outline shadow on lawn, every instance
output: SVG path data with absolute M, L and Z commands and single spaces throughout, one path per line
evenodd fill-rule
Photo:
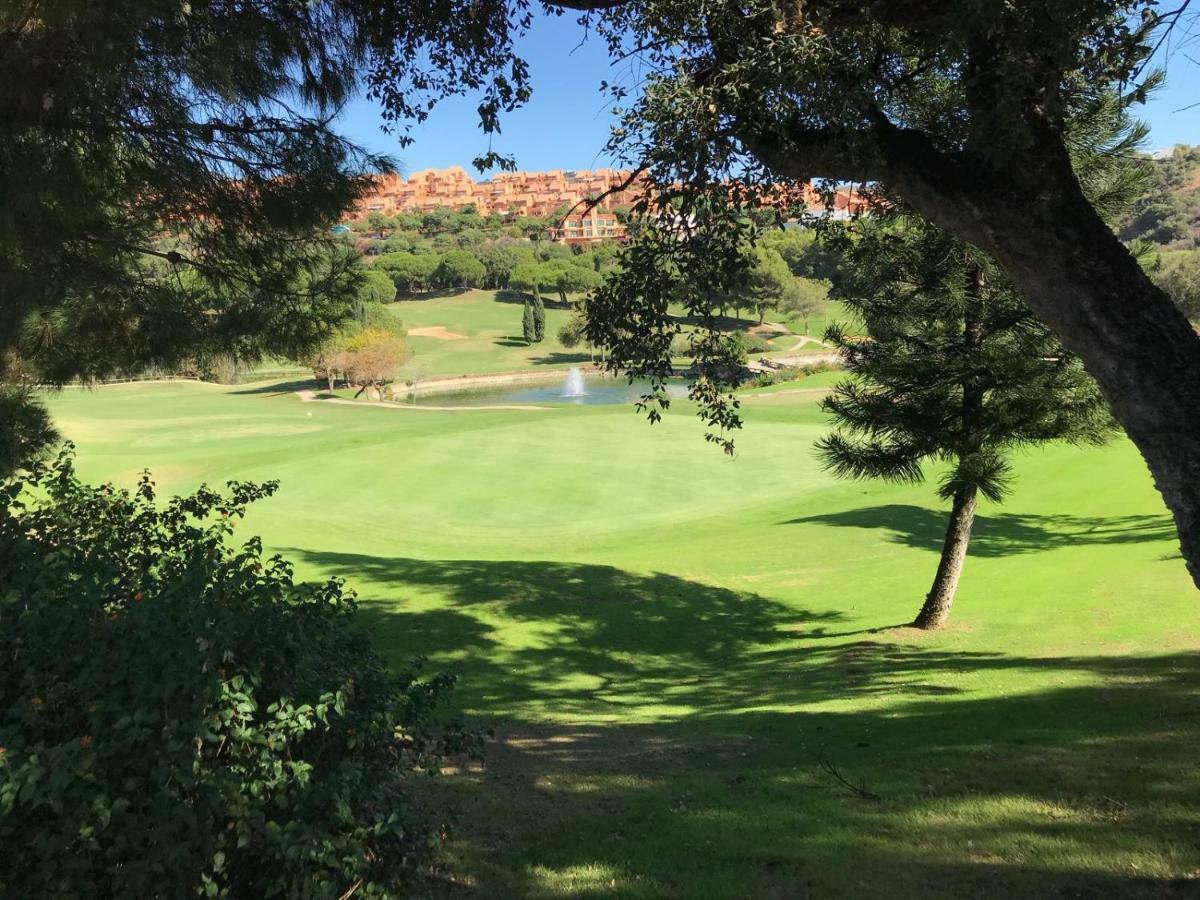
M 595 359 L 587 351 L 571 352 L 553 351 L 543 355 L 531 358 L 530 362 L 535 365 L 594 365 Z
M 454 851 L 457 874 L 470 873 L 486 896 L 540 896 L 555 893 L 546 878 L 594 868 L 613 880 L 574 892 L 584 896 L 927 898 L 932 897 L 1178 898 L 1200 896 L 1196 842 L 1200 785 L 1194 763 L 1200 657 L 1182 654 L 1148 658 L 994 659 L 992 668 L 1038 667 L 1050 681 L 1060 672 L 1092 675 L 1098 683 L 1006 697 L 914 699 L 880 708 L 780 712 L 711 708 L 698 722 L 684 719 L 651 725 L 511 726 L 500 730 L 485 767 L 426 785 L 433 802 L 463 824 Z M 932 662 L 916 651 L 930 675 L 967 674 L 972 663 Z M 854 793 L 826 771 L 825 764 L 878 800 Z
M 1169 515 L 1137 515 L 1094 517 L 1066 515 L 1033 515 L 1012 513 L 976 516 L 969 553 L 976 556 L 1000 556 L 1053 549 L 1071 545 L 1140 543 L 1172 539 L 1176 532 Z M 889 531 L 893 541 L 917 548 L 940 550 L 944 537 L 948 513 L 921 507 L 898 504 L 848 510 L 837 513 L 792 519 L 781 524 L 812 524 L 862 528 L 877 528 Z
M 362 555 L 289 551 L 359 585 L 367 626 L 397 661 L 420 652 L 456 657 L 467 707 L 494 711 L 500 720 L 487 764 L 418 787 L 425 799 L 457 824 L 439 894 L 488 896 L 807 897 L 1200 897 L 1200 882 L 1176 877 L 1200 871 L 1200 778 L 1193 752 L 1200 739 L 1200 655 L 1033 657 L 948 649 L 946 640 L 898 629 L 867 639 L 839 638 L 825 629 L 846 621 L 839 611 L 803 611 L 757 594 L 736 592 L 660 573 L 641 575 L 606 566 L 543 562 L 394 559 Z M 426 611 L 371 599 L 382 586 L 390 597 L 430 591 L 446 604 Z M 880 799 L 855 795 L 828 772 L 824 763 Z
M 463 695 L 482 690 L 481 707 L 507 711 L 536 699 L 558 711 L 590 709 L 596 703 L 640 703 L 656 696 L 680 704 L 738 661 L 745 650 L 841 620 L 839 612 L 804 613 L 752 593 L 740 593 L 660 573 L 640 575 L 609 566 L 546 562 L 463 560 L 433 561 L 290 549 L 284 552 L 350 580 L 362 596 L 362 617 L 380 645 L 398 663 L 417 653 L 465 653 L 460 670 L 470 687 Z M 374 602 L 372 588 L 386 584 L 388 597 L 401 596 L 413 588 L 432 589 L 449 604 L 432 612 L 408 611 L 402 606 Z M 516 651 L 486 623 L 499 621 L 521 633 Z M 564 675 L 585 675 L 586 686 L 564 685 Z
M 495 292 L 495 300 L 500 303 L 521 305 L 532 300 L 534 296 L 522 292 L 502 289 Z M 544 307 L 550 309 L 572 309 L 572 301 L 563 302 L 556 294 L 544 293 L 542 299 Z
M 298 390 L 328 387 L 326 383 L 310 376 L 284 381 L 275 381 L 268 383 L 229 392 L 235 395 L 290 394 Z

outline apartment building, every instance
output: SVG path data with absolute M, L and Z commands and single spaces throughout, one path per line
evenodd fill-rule
M 596 207 L 585 212 L 581 210 L 566 217 L 552 235 L 555 239 L 568 244 L 588 243 L 592 241 L 622 239 L 625 235 L 625 228 L 614 212 Z
M 360 219 L 374 211 L 391 217 L 400 213 L 427 212 L 442 207 L 458 208 L 472 203 L 482 215 L 546 217 L 557 211 L 564 211 L 622 185 L 630 173 L 603 168 L 595 171 L 554 170 L 543 172 L 499 173 L 488 179 L 476 181 L 460 166 L 445 169 L 430 169 L 413 173 L 406 179 L 395 174 L 377 178 L 375 191 L 357 204 L 354 215 Z M 556 237 L 571 242 L 622 238 L 625 232 L 612 210 L 634 203 L 639 189 L 634 186 L 607 195 L 589 214 L 573 216 Z
M 397 175 L 380 176 L 376 181 L 376 190 L 357 204 L 354 215 L 360 219 L 375 211 L 391 217 L 400 213 L 420 213 L 446 207 L 457 209 L 470 203 L 483 215 L 547 217 L 557 212 L 571 211 L 551 236 L 568 244 L 625 238 L 626 230 L 613 210 L 634 204 L 643 186 L 637 182 L 619 191 L 630 173 L 606 168 L 593 171 L 555 170 L 544 172 L 499 173 L 486 180 L 475 181 L 460 165 L 448 168 L 417 171 L 406 179 Z M 802 186 L 780 191 L 778 201 L 788 207 L 804 204 L 811 214 L 845 218 L 863 209 L 863 201 L 848 188 L 836 192 L 832 210 L 825 210 L 817 194 L 809 187 Z M 608 193 L 595 207 L 585 212 L 583 201 Z

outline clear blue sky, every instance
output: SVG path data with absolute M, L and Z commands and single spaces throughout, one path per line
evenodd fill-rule
M 495 151 L 515 155 L 518 166 L 523 170 L 588 169 L 612 164 L 602 153 L 610 125 L 609 106 L 598 90 L 601 79 L 633 86 L 639 74 L 628 65 L 612 69 L 603 43 L 594 36 L 580 44 L 582 32 L 571 15 L 556 18 L 540 16 L 520 47 L 529 63 L 534 93 L 528 105 L 502 120 L 503 133 L 492 140 Z M 383 133 L 377 105 L 361 97 L 349 106 L 341 121 L 341 132 L 369 149 L 390 155 L 399 162 L 402 173 L 458 164 L 475 175 L 470 161 L 487 149 L 487 139 L 478 129 L 477 97 L 446 100 L 413 134 L 415 143 L 402 149 L 394 137 Z M 1200 102 L 1200 65 L 1177 52 L 1167 62 L 1168 82 L 1138 114 L 1151 125 L 1150 150 L 1180 143 L 1200 144 L 1200 105 L 1183 108 Z

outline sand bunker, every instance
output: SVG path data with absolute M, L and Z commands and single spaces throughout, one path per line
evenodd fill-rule
M 466 339 L 468 336 L 450 331 L 443 326 L 427 326 L 429 327 L 412 328 L 407 331 L 408 336 L 424 337 L 428 337 L 440 340 L 455 340 Z

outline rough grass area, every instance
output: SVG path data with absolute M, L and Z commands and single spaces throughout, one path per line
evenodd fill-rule
M 240 526 L 298 562 L 302 575 L 343 575 L 361 592 L 367 627 L 397 662 L 420 652 L 462 676 L 456 699 L 464 713 L 497 729 L 486 768 L 455 767 L 429 793 L 455 820 L 432 892 L 478 897 L 1195 897 L 1200 878 L 1200 637 L 1196 599 L 1176 550 L 1170 522 L 1133 447 L 1123 440 L 1101 449 L 1050 448 L 1018 459 L 1016 492 L 1004 507 L 983 506 L 950 630 L 932 635 L 906 629 L 933 575 L 945 515 L 930 487 L 835 482 L 821 471 L 810 449 L 823 427 L 814 392 L 772 391 L 747 399 L 736 459 L 705 445 L 690 409 L 679 404 L 654 428 L 623 406 L 450 413 L 305 403 L 272 388 L 171 384 L 66 392 L 50 398 L 60 428 L 79 443 L 82 474 L 130 482 L 148 465 L 171 491 L 229 478 L 282 479 L 282 491 Z M 429 321 L 463 334 L 483 326 L 431 314 Z
M 546 336 L 542 342 L 531 346 L 524 343 L 521 327 L 523 304 L 518 294 L 502 291 L 466 290 L 449 294 L 432 294 L 423 299 L 399 301 L 389 307 L 410 331 L 407 341 L 414 357 L 404 368 L 402 380 L 432 376 L 521 370 L 533 366 L 565 366 L 587 364 L 590 358 L 585 349 L 565 350 L 558 341 L 557 334 L 570 312 L 548 302 L 546 310 Z M 439 327 L 462 338 L 447 340 L 441 335 L 411 333 Z
M 418 380 L 432 376 L 517 371 L 533 367 L 563 367 L 588 364 L 592 359 L 585 348 L 565 349 L 556 335 L 571 313 L 552 295 L 546 295 L 546 338 L 540 343 L 528 346 L 521 336 L 522 297 L 514 292 L 465 290 L 452 293 L 434 293 L 422 298 L 397 302 L 388 306 L 409 331 L 407 342 L 414 356 L 402 370 L 400 381 Z M 779 333 L 763 335 L 770 348 L 765 355 L 793 357 L 829 351 L 818 342 L 828 322 L 845 317 L 840 304 L 832 303 L 808 321 L 810 335 L 806 338 L 801 320 L 785 324 Z M 726 327 L 749 331 L 757 329 L 758 321 L 745 311 L 745 318 L 725 320 Z

